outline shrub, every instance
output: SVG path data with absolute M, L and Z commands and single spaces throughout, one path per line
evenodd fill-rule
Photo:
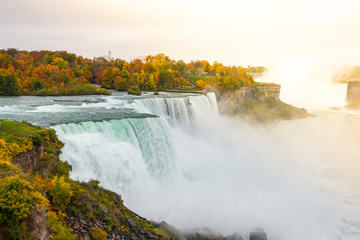
M 45 208 L 48 202 L 46 198 L 38 191 L 34 187 L 30 182 L 25 179 L 22 175 L 18 174 L 18 175 L 7 177 L 0 180 L 0 223 L 13 223 L 17 221 L 21 220 L 27 217 L 31 214 L 30 208 L 34 205 L 41 209 Z
M 51 196 L 51 200 L 53 207 L 54 210 L 60 211 L 64 211 L 66 207 L 71 201 L 71 197 L 73 196 L 73 192 L 71 188 L 71 184 L 69 182 L 65 181 L 65 177 L 63 176 L 56 176 L 54 179 L 50 180 L 50 181 L 47 185 L 47 190 L 50 196 Z
M 47 90 L 45 89 L 41 89 L 37 90 L 34 94 L 38 96 L 47 96 L 48 94 Z
M 52 230 L 51 239 L 56 240 L 75 240 L 75 236 L 72 234 L 72 230 L 64 225 L 58 218 L 55 212 L 49 211 L 48 214 L 48 218 L 46 222 L 47 226 L 49 226 L 51 229 Z
M 206 86 L 206 82 L 202 81 L 204 80 L 199 80 L 197 83 L 197 85 L 200 89 L 204 89 Z
M 93 240 L 106 240 L 107 236 L 107 233 L 100 228 L 93 228 L 91 231 L 91 236 Z
M 134 87 L 136 86 L 131 86 L 133 87 L 130 87 L 127 91 L 128 94 L 137 95 L 139 95 L 140 97 L 141 93 L 141 92 L 138 86 Z
M 111 92 L 107 90 L 102 88 L 99 88 L 97 89 L 95 94 L 100 95 L 111 95 Z
M 29 139 L 17 137 L 12 136 L 12 141 L 14 142 L 8 142 L 4 139 L 0 139 L 0 162 L 9 162 L 12 158 L 13 157 L 19 154 L 27 151 L 32 149 L 33 147 L 33 142 Z

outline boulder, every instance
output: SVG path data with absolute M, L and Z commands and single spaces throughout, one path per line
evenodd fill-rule
M 250 235 L 250 240 L 267 240 L 267 237 L 265 232 L 261 231 L 257 231 L 255 232 L 251 232 Z

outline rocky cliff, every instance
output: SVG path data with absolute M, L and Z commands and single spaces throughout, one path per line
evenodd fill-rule
M 349 84 L 348 82 L 347 93 L 347 101 L 351 102 L 355 100 L 360 99 L 360 82 L 350 82 Z
M 5 120 L 0 120 L 0 240 L 20 239 L 63 240 L 72 240 L 79 239 L 92 240 L 118 239 L 124 240 L 137 239 L 142 240 L 149 239 L 166 240 L 164 239 L 183 240 L 189 239 L 194 240 L 243 240 L 242 236 L 236 234 L 226 237 L 208 230 L 199 232 L 183 233 L 164 222 L 160 223 L 153 223 L 135 213 L 123 205 L 121 196 L 100 186 L 100 182 L 96 180 L 85 182 L 74 181 L 68 177 L 72 167 L 67 162 L 61 161 L 59 156 L 64 143 L 58 140 L 54 130 L 41 128 L 25 123 L 13 122 Z M 263 238 L 255 238 L 250 236 L 250 240 L 263 240 Z
M 348 83 L 347 92 L 347 101 L 349 102 L 349 106 L 356 107 L 360 107 L 360 82 L 350 82 Z
M 240 104 L 246 101 L 251 100 L 257 100 L 261 101 L 268 97 L 270 97 L 275 100 L 279 100 L 280 90 L 281 86 L 276 84 L 267 85 L 259 85 L 252 87 L 241 87 L 240 89 L 217 94 L 218 99 L 219 111 L 222 113 L 231 113 L 236 104 Z
M 54 130 L 38 128 L 29 124 L 0 120 L 0 239 L 54 239 L 59 240 L 90 239 L 98 240 L 105 239 L 168 239 L 160 230 L 149 221 L 139 216 L 124 206 L 120 195 L 105 189 L 100 186 L 98 181 L 94 180 L 87 183 L 73 180 L 69 178 L 70 165 L 60 160 L 59 155 L 63 145 L 57 138 Z
M 258 84 L 252 87 L 243 87 L 237 90 L 219 93 L 217 94 L 219 109 L 220 113 L 228 115 L 235 115 L 260 122 L 272 122 L 278 120 L 286 120 L 298 118 L 304 118 L 310 116 L 305 109 L 300 109 L 285 103 L 280 100 L 279 98 L 281 86 L 277 84 Z

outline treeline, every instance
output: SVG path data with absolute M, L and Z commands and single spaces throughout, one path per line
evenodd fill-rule
M 181 88 L 189 86 L 187 66 L 183 60 L 176 61 L 171 59 L 163 54 L 159 54 L 155 56 L 148 56 L 144 58 L 138 58 L 134 59 L 129 62 L 119 59 L 113 59 L 109 61 L 102 57 L 98 58 L 94 58 L 93 62 L 94 78 L 95 82 L 105 88 L 109 88 L 124 91 L 132 87 L 138 88 L 141 90 L 155 90 L 168 89 Z
M 336 82 L 344 82 L 355 81 L 359 81 L 360 79 L 360 66 L 346 66 L 341 69 L 341 70 L 334 74 L 333 79 Z
M 45 51 L 20 51 L 16 49 L 8 49 L 6 50 L 0 50 L 0 95 L 75 95 L 98 94 L 111 94 L 106 90 L 100 89 L 90 84 L 91 80 L 93 76 L 91 71 L 92 61 L 79 56 L 62 51 L 57 52 Z
M 243 86 L 250 86 L 254 84 L 252 76 L 248 75 L 246 69 L 238 66 L 226 66 L 215 61 L 212 65 L 207 61 L 192 61 L 187 64 L 182 60 L 172 60 L 163 54 L 159 54 L 155 56 L 148 56 L 127 61 L 120 59 L 111 59 L 103 57 L 97 57 L 92 60 L 64 51 L 20 51 L 16 49 L 0 50 L 0 95 L 71 95 L 94 94 L 111 94 L 107 90 L 99 88 L 92 84 L 98 84 L 103 88 L 134 92 L 145 90 L 185 89 L 190 88 L 209 88 L 222 90 L 233 90 Z M 261 71 L 260 67 L 250 69 L 254 71 Z
M 248 86 L 253 86 L 255 82 L 252 76 L 247 74 L 247 70 L 240 66 L 224 66 L 223 64 L 216 61 L 211 65 L 206 59 L 201 61 L 193 61 L 187 65 L 190 72 L 192 76 L 190 79 L 195 82 L 201 88 L 210 88 L 215 90 L 224 91 L 235 90 L 241 87 Z

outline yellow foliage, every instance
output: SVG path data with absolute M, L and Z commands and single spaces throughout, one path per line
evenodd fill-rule
M 93 228 L 91 231 L 91 235 L 93 240 L 106 240 L 107 237 L 107 233 L 100 228 Z
M 52 204 L 54 209 L 58 211 L 63 211 L 66 207 L 71 201 L 71 197 L 73 196 L 73 192 L 70 183 L 66 181 L 64 176 L 58 177 L 60 176 L 56 176 L 52 181 L 51 179 L 47 186 L 47 190 L 49 194 L 52 198 Z
M 27 151 L 32 149 L 33 147 L 33 143 L 31 139 L 24 138 L 21 138 L 17 139 L 17 142 L 11 143 L 6 142 L 4 139 L 0 139 L 0 162 L 10 162 L 12 158 L 13 157 L 19 154 Z
M 25 218 L 31 214 L 30 208 L 34 205 L 39 209 L 43 209 L 48 205 L 48 201 L 40 192 L 35 189 L 33 185 L 20 174 L 8 177 L 7 177 L 0 180 L 0 222 L 5 222 L 13 220 L 20 220 Z
M 68 228 L 62 221 L 60 221 L 56 213 L 52 211 L 48 211 L 48 218 L 46 222 L 47 224 L 51 229 L 52 234 L 50 234 L 49 238 L 56 240 L 75 240 L 76 235 L 73 235 L 72 233 L 72 229 Z
M 54 154 L 50 153 L 44 152 L 44 160 L 46 161 L 51 160 L 54 156 Z
M 206 86 L 207 85 L 206 82 L 202 81 L 204 80 L 201 80 L 197 81 L 197 86 L 200 88 L 204 89 Z
M 130 232 L 128 228 L 129 227 L 127 227 L 124 225 L 122 225 L 121 228 L 121 230 L 123 233 L 130 234 Z

